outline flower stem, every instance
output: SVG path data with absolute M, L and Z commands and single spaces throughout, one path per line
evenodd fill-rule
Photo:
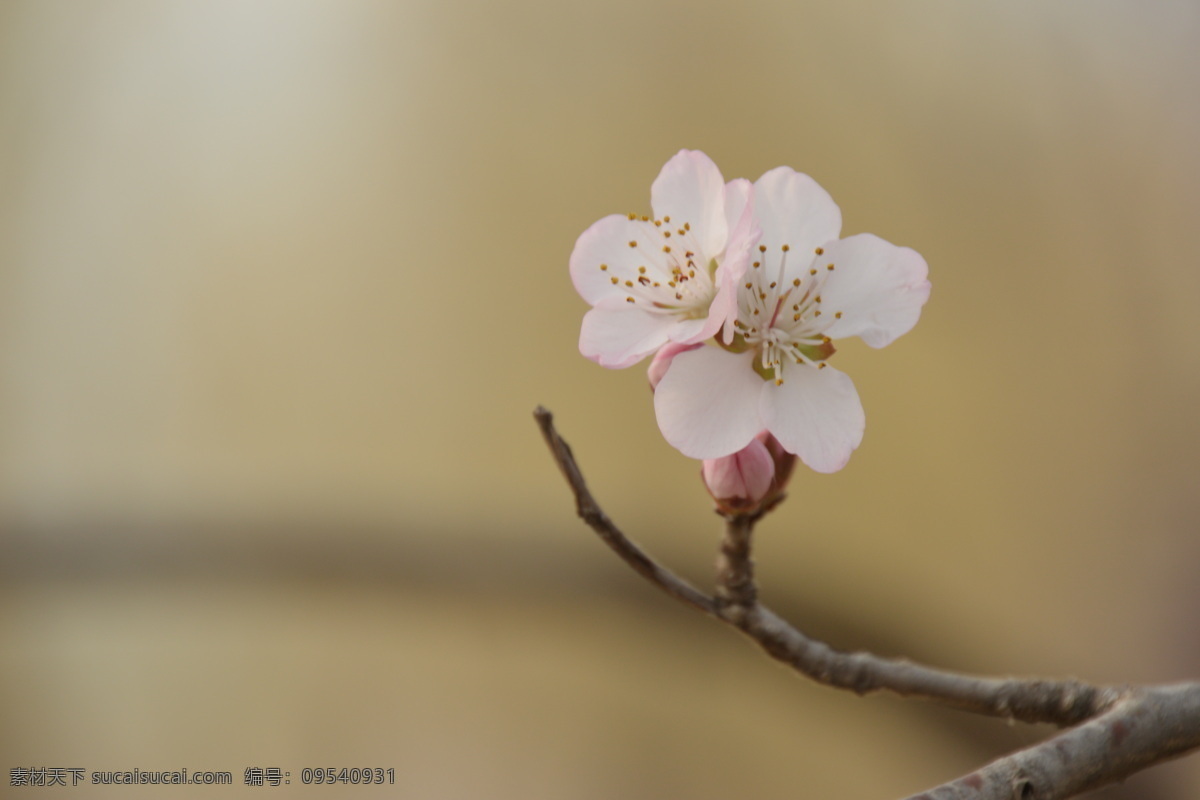
M 733 622 L 741 621 L 757 603 L 757 590 L 754 578 L 751 554 L 752 533 L 757 516 L 749 513 L 734 513 L 725 515 L 726 523 L 725 533 L 720 545 L 717 558 L 717 581 L 716 598 L 721 609 Z

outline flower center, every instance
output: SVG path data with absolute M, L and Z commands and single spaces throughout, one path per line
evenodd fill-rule
M 717 262 L 703 254 L 688 222 L 673 223 L 668 215 L 660 219 L 629 214 L 631 237 L 627 245 L 637 256 L 621 266 L 601 264 L 599 269 L 610 274 L 611 283 L 624 289 L 626 294 L 625 301 L 652 312 L 694 318 L 705 316 L 716 292 L 714 280 Z
M 785 366 L 798 365 L 821 368 L 834 351 L 831 339 L 824 333 L 834 320 L 841 317 L 841 312 L 827 313 L 822 307 L 821 287 L 835 267 L 831 263 L 819 269 L 815 261 L 805 270 L 788 269 L 790 246 L 783 243 L 774 261 L 765 245 L 759 245 L 759 259 L 753 262 L 739 291 L 739 312 L 735 327 L 749 347 L 756 348 L 759 355 L 755 370 L 766 379 L 774 379 L 777 385 L 783 383 Z M 823 249 L 817 248 L 815 256 L 823 255 Z

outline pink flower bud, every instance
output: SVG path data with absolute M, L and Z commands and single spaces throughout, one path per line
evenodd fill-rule
M 766 444 L 757 437 L 741 450 L 733 454 L 715 459 L 703 460 L 702 477 L 709 492 L 716 502 L 720 510 L 734 512 L 751 510 L 772 492 L 775 473 L 775 462 Z
M 772 435 L 767 431 L 761 431 L 756 439 L 764 443 L 774 462 L 774 474 L 771 497 L 780 494 L 789 481 L 797 459 L 795 455 L 785 450 L 782 444 Z
M 648 376 L 652 391 L 656 389 L 658 384 L 669 368 L 674 357 L 680 353 L 685 352 L 703 346 L 702 343 L 692 344 L 682 344 L 674 342 L 668 342 L 656 352 L 648 368 Z

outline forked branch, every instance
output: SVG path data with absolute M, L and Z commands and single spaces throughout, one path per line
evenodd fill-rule
M 672 596 L 740 630 L 773 657 L 819 683 L 864 694 L 881 691 L 923 699 L 975 713 L 1028 722 L 1041 722 L 1073 727 L 1040 744 L 1005 757 L 969 775 L 911 799 L 916 800 L 1046 800 L 1065 798 L 1107 784 L 1200 746 L 1200 683 L 1161 687 L 1099 687 L 1072 680 L 1035 680 L 971 676 L 862 652 L 842 652 L 808 636 L 758 602 L 750 556 L 752 531 L 759 514 L 730 514 L 718 559 L 718 588 L 715 596 L 706 595 L 654 561 L 611 522 L 592 496 L 569 447 L 555 429 L 551 412 L 539 406 L 533 413 L 549 449 L 575 497 L 578 515 L 634 570 Z

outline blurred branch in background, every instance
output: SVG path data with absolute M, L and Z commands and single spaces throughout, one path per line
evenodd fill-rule
M 750 554 L 753 528 L 762 513 L 726 513 L 726 533 L 718 557 L 717 597 L 707 597 L 657 563 L 621 532 L 593 499 L 569 446 L 554 427 L 552 414 L 540 405 L 533 413 L 549 449 L 575 496 L 578 514 L 634 570 L 676 598 L 740 630 L 772 656 L 819 683 L 864 694 L 884 690 L 1010 720 L 1056 723 L 1068 729 L 1037 745 L 998 760 L 958 780 L 918 796 L 915 800 L 1061 800 L 1126 778 L 1132 774 L 1200 747 L 1200 682 L 1161 687 L 1096 687 L 1073 680 L 1061 681 L 982 678 L 930 668 L 904 659 L 884 659 L 868 652 L 843 653 L 809 637 L 758 602 Z

